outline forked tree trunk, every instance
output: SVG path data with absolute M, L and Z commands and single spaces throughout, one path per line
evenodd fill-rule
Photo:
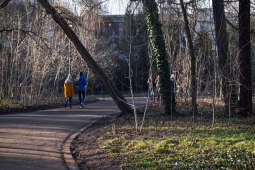
M 251 65 L 251 59 L 250 52 L 251 54 L 250 33 L 250 0 L 239 0 L 239 48 L 240 52 L 239 56 L 240 68 L 240 105 L 242 113 L 245 117 L 252 114 L 252 94 Z
M 195 59 L 193 44 L 191 36 L 187 14 L 186 8 L 185 8 L 183 0 L 180 0 L 183 16 L 184 20 L 185 30 L 188 42 L 189 47 L 189 51 L 191 60 L 191 89 L 192 103 L 192 107 L 193 119 L 194 121 L 197 116 L 197 88 L 196 71 L 196 57 Z
M 58 14 L 54 7 L 53 7 L 49 4 L 47 0 L 38 0 L 40 4 L 44 7 L 47 13 L 51 15 L 53 19 L 62 29 L 66 35 L 70 40 L 73 44 L 83 59 L 87 62 L 88 66 L 101 81 L 106 88 L 110 94 L 114 101 L 122 112 L 123 113 L 129 113 L 133 112 L 131 105 L 129 105 L 125 99 L 124 99 L 116 88 L 98 65 L 91 56 L 80 41 L 77 36 L 68 25 L 66 21 Z
M 215 28 L 216 36 L 216 42 L 218 50 L 219 60 L 219 66 L 222 79 L 222 91 L 224 100 L 225 110 L 226 115 L 229 111 L 229 98 L 231 93 L 230 90 L 230 86 L 231 74 L 229 58 L 228 45 L 225 16 L 224 7 L 224 0 L 212 0 L 213 4 L 213 12 Z
M 174 87 L 170 84 L 170 71 L 168 62 L 167 58 L 167 53 L 165 47 L 165 42 L 162 31 L 160 22 L 159 21 L 158 8 L 157 3 L 153 0 L 142 0 L 143 5 L 144 9 L 148 36 L 151 42 L 155 59 L 156 59 L 158 74 L 159 76 L 160 94 L 162 97 L 162 101 L 164 106 L 164 110 L 166 114 L 171 114 L 171 111 L 175 111 L 175 104 L 173 99 L 171 102 L 172 96 L 171 98 L 173 90 L 170 89 L 170 87 Z M 171 108 L 172 105 L 172 110 Z

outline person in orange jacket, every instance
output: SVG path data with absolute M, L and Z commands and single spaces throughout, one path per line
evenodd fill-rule
M 72 106 L 72 97 L 74 93 L 74 87 L 73 80 L 71 74 L 68 74 L 68 76 L 64 83 L 64 88 L 65 104 L 65 109 L 68 103 L 69 103 L 70 107 L 71 110 Z

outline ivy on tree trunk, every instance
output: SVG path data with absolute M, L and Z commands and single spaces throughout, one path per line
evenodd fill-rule
M 159 78 L 160 94 L 162 97 L 164 108 L 166 114 L 171 114 L 171 111 L 175 111 L 175 104 L 174 99 L 170 96 L 174 95 L 172 93 L 173 91 L 169 88 L 174 86 L 171 85 L 170 78 L 170 71 L 168 62 L 167 58 L 167 53 L 165 47 L 165 42 L 162 31 L 160 22 L 159 21 L 158 8 L 157 3 L 153 0 L 142 0 L 143 5 L 144 9 L 147 28 L 147 32 L 152 45 L 154 56 L 156 60 Z

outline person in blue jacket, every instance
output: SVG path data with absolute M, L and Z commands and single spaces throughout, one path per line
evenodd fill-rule
M 87 78 L 84 74 L 83 76 L 83 72 L 80 72 L 80 76 L 78 84 L 78 88 L 79 100 L 81 107 L 83 107 L 85 103 L 86 97 L 86 90 Z

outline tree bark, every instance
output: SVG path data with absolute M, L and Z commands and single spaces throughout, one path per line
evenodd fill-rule
M 40 4 L 44 7 L 47 13 L 51 15 L 53 19 L 62 29 L 66 35 L 70 40 L 73 44 L 83 59 L 87 62 L 88 66 L 101 81 L 106 88 L 110 94 L 114 101 L 122 112 L 123 113 L 129 113 L 134 112 L 132 108 L 121 95 L 118 90 L 114 86 L 109 79 L 102 70 L 93 59 L 89 53 L 80 41 L 77 36 L 68 25 L 67 23 L 48 2 L 47 0 L 38 0 Z
M 3 0 L 0 4 L 0 9 L 6 7 L 9 3 L 11 0 Z
M 170 70 L 167 58 L 167 54 L 165 46 L 165 42 L 162 31 L 160 22 L 159 21 L 158 8 L 157 3 L 153 0 L 142 0 L 143 5 L 144 9 L 148 36 L 151 42 L 155 59 L 156 59 L 159 78 L 160 94 L 162 97 L 162 101 L 164 106 L 164 110 L 166 114 L 171 114 L 171 111 L 175 111 L 175 103 L 173 98 L 171 97 L 172 95 L 173 90 L 169 88 L 174 86 L 171 85 L 170 78 Z
M 185 32 L 187 37 L 189 49 L 189 51 L 191 59 L 191 91 L 192 101 L 192 105 L 193 121 L 196 118 L 197 114 L 197 88 L 196 71 L 196 58 L 194 52 L 193 44 L 191 36 L 191 34 L 189 26 L 189 22 L 188 20 L 186 8 L 185 8 L 183 0 L 180 0 L 181 8 L 182 8 L 182 12 L 184 20 Z
M 224 7 L 224 0 L 212 0 L 213 4 L 213 11 L 214 21 L 216 36 L 216 43 L 218 51 L 219 61 L 219 67 L 222 79 L 222 90 L 224 101 L 225 113 L 227 114 L 229 111 L 229 98 L 231 93 L 230 90 L 230 83 L 231 77 L 230 62 L 228 48 L 228 42 L 227 38 L 226 25 Z
M 239 46 L 240 54 L 239 52 L 240 72 L 240 106 L 242 113 L 243 116 L 247 116 L 252 114 L 252 94 L 251 65 L 251 59 L 250 52 L 251 54 L 250 33 L 250 0 L 239 0 Z

